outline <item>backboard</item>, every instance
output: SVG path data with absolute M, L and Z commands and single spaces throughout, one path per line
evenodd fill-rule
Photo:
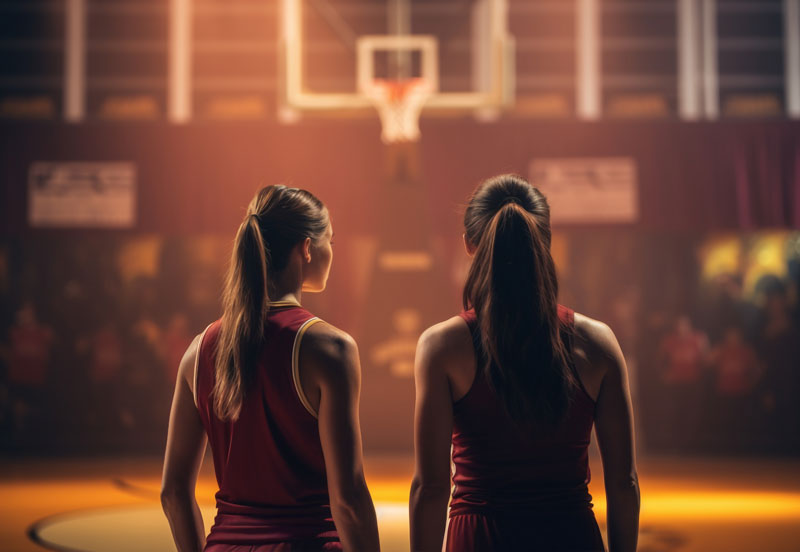
M 513 102 L 514 80 L 514 42 L 508 30 L 508 0 L 282 0 L 281 69 L 281 118 L 290 123 L 303 113 L 349 113 L 381 107 L 375 102 L 374 82 L 423 81 L 427 88 L 423 108 L 431 113 L 471 113 L 491 117 Z

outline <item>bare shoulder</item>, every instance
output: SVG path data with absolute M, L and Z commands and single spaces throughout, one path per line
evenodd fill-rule
M 436 324 L 425 330 L 419 338 L 418 347 L 419 351 L 435 358 L 441 359 L 455 355 L 466 350 L 471 351 L 472 336 L 466 323 L 460 316 L 454 316 L 444 321 Z
M 624 362 L 618 341 L 612 329 L 605 323 L 576 312 L 575 317 L 575 343 L 578 356 L 582 356 L 587 363 L 601 369 L 604 373 L 609 370 L 620 369 L 620 361 L 622 360 L 621 368 L 624 368 Z
M 457 378 L 464 368 L 474 366 L 475 362 L 472 338 L 468 325 L 461 317 L 455 316 L 430 327 L 423 332 L 418 341 L 416 357 L 417 357 L 416 370 L 417 377 L 433 376 L 437 373 L 444 372 L 450 379 Z
M 330 359 L 336 358 L 340 358 L 357 350 L 357 345 L 354 339 L 346 332 L 324 321 L 309 326 L 303 341 L 304 353 L 307 349 L 310 354 L 317 355 Z
M 199 353 L 199 349 L 201 338 L 203 333 L 196 335 L 195 337 L 185 352 L 180 362 L 178 373 L 178 379 L 183 378 L 192 390 L 194 386 L 194 374 L 197 356 Z
M 442 393 L 447 393 L 453 401 L 460 399 L 468 392 L 474 379 L 477 366 L 471 332 L 465 320 L 457 315 L 427 329 L 421 336 L 418 343 L 415 365 L 415 374 L 417 389 L 440 389 Z
M 301 345 L 302 356 L 304 365 L 310 365 L 319 373 L 332 375 L 357 368 L 358 350 L 356 342 L 348 333 L 326 322 L 322 321 L 310 326 L 304 336 Z

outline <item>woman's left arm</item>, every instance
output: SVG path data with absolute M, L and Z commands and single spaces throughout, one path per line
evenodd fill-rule
M 175 543 L 179 552 L 201 552 L 205 545 L 205 533 L 203 521 L 195 496 L 195 485 L 206 447 L 206 434 L 196 407 L 192 388 L 194 375 L 195 360 L 199 347 L 199 335 L 188 348 L 181 362 L 175 388 L 171 410 L 162 479 L 161 496 L 162 507 L 169 521 Z

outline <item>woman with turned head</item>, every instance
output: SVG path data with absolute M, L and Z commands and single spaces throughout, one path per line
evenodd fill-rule
M 445 549 L 456 552 L 508 550 L 543 551 L 602 551 L 604 544 L 594 516 L 588 488 L 589 477 L 588 448 L 593 425 L 602 455 L 607 505 L 608 545 L 611 552 L 635 551 L 638 531 L 639 495 L 634 453 L 631 406 L 625 362 L 614 334 L 606 325 L 558 304 L 558 284 L 550 247 L 549 206 L 541 193 L 519 176 L 505 175 L 486 180 L 472 195 L 464 216 L 464 242 L 472 261 L 463 293 L 464 312 L 425 331 L 418 344 L 415 372 L 417 390 L 415 424 L 416 470 L 411 489 L 411 538 L 413 551 L 441 551 L 451 487 L 451 445 L 454 472 Z
M 237 233 L 223 298 L 223 315 L 194 340 L 181 362 L 170 417 L 161 498 L 179 551 L 241 552 L 379 550 L 375 510 L 363 476 L 361 439 L 358 412 L 360 369 L 357 347 L 349 335 L 322 321 L 301 306 L 302 292 L 320 292 L 325 288 L 332 260 L 332 229 L 326 207 L 308 191 L 284 186 L 271 186 L 260 190 L 251 202 Z M 216 494 L 217 517 L 207 537 L 193 492 L 207 440 L 211 448 L 219 490 Z

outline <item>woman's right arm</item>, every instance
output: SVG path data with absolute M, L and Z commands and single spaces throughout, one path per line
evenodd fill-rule
M 362 445 L 359 418 L 360 372 L 359 356 L 355 341 L 348 335 L 326 324 L 316 324 L 309 331 L 303 342 L 301 352 L 301 367 L 310 377 L 305 380 L 314 382 L 313 389 L 309 389 L 313 395 L 312 404 L 318 402 L 319 431 L 325 462 L 332 515 L 345 551 L 375 552 L 380 549 L 375 509 L 363 473 Z
M 194 370 L 201 337 L 197 336 L 189 347 L 180 363 L 170 416 L 162 479 L 161 500 L 163 509 L 168 519 L 176 546 L 178 550 L 197 552 L 205 547 L 205 533 L 202 516 L 195 497 L 195 486 L 206 448 L 207 438 L 198 410 L 194 402 L 193 387 Z
M 603 464 L 607 506 L 608 552 L 635 552 L 637 546 L 640 504 L 640 493 L 634 451 L 633 419 L 626 363 L 618 342 L 612 331 L 607 325 L 595 321 L 588 333 L 593 346 L 590 361 L 596 362 L 606 368 L 597 399 L 595 415 L 595 427 Z
M 441 552 L 447 523 L 448 504 L 451 488 L 450 460 L 453 420 L 453 412 L 451 387 L 447 369 L 449 363 L 453 363 L 452 350 L 471 348 L 471 337 L 463 320 L 454 320 L 438 324 L 425 331 L 419 339 L 415 357 L 415 416 L 414 425 L 415 471 L 410 490 L 409 511 L 411 551 L 416 552 Z

